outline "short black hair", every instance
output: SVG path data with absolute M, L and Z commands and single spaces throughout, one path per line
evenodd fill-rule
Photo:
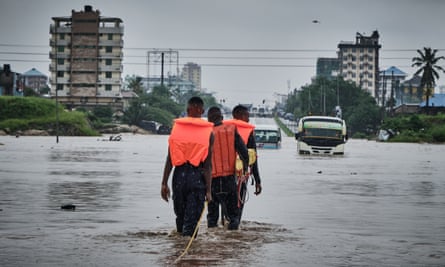
M 215 122 L 220 121 L 222 119 L 222 115 L 221 110 L 220 108 L 216 106 L 212 106 L 207 112 L 208 121 Z
M 242 105 L 238 105 L 234 107 L 232 111 L 232 117 L 235 118 L 240 118 L 241 116 L 247 112 L 248 112 L 248 108 L 246 106 Z
M 188 100 L 188 105 L 191 106 L 198 107 L 202 107 L 204 106 L 204 102 L 203 101 L 200 97 L 196 96 L 192 97 Z

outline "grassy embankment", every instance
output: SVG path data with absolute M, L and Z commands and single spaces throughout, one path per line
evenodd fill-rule
M 275 116 L 274 119 L 277 124 L 281 129 L 288 137 L 292 137 L 296 135 L 283 123 L 279 117 Z
M 57 135 L 56 103 L 52 100 L 34 97 L 20 97 L 0 96 L 0 130 L 12 135 L 32 129 L 45 131 L 50 135 Z M 58 134 L 62 136 L 98 136 L 100 134 L 90 126 L 86 114 L 81 112 L 74 112 L 65 111 L 62 105 L 58 105 L 59 125 L 58 130 Z
M 396 135 L 388 140 L 391 142 L 412 142 L 441 143 L 445 143 L 445 114 L 432 115 L 418 114 L 408 115 L 390 118 L 386 118 L 382 124 L 380 129 L 390 129 L 396 133 Z

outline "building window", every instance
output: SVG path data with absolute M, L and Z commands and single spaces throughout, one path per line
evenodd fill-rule
M 112 78 L 112 73 L 110 72 L 106 72 L 105 74 L 106 78 Z
M 57 49 L 58 52 L 64 52 L 64 46 L 58 46 Z
M 105 62 L 106 65 L 112 65 L 112 59 L 106 59 Z
M 64 65 L 64 59 L 62 58 L 58 58 L 57 60 L 57 64 L 60 65 Z
M 108 40 L 113 40 L 113 34 L 108 34 Z
M 112 47 L 111 46 L 107 46 L 105 47 L 106 53 L 112 53 Z
M 56 87 L 58 91 L 61 90 L 63 90 L 63 84 L 57 84 L 57 86 Z
M 105 87 L 105 91 L 111 91 L 112 89 L 112 85 L 108 84 L 106 84 Z
M 62 33 L 60 35 L 60 40 L 65 40 L 65 35 L 66 34 Z
M 64 71 L 57 71 L 57 77 L 64 77 Z

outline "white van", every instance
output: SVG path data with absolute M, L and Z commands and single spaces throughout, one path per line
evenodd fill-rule
M 281 145 L 281 130 L 278 126 L 268 125 L 256 125 L 254 130 L 255 134 L 255 139 L 257 147 L 258 148 L 279 148 Z

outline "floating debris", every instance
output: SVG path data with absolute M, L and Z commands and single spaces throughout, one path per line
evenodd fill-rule
M 66 210 L 72 210 L 74 211 L 76 207 L 75 205 L 71 204 L 65 204 L 67 205 L 63 205 L 62 204 L 61 209 Z

